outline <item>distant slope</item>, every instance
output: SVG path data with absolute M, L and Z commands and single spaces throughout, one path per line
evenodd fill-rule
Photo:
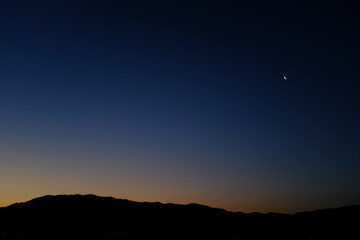
M 45 196 L 23 203 L 14 204 L 8 207 L 0 208 L 0 238 L 5 240 L 12 239 L 176 239 L 224 239 L 308 239 L 359 239 L 358 221 L 354 220 L 360 217 L 360 206 L 352 206 L 336 209 L 321 210 L 312 212 L 307 212 L 290 215 L 272 213 L 268 214 L 252 213 L 254 214 L 234 213 L 224 210 L 196 204 L 181 205 L 177 204 L 143 203 L 109 197 L 100 197 L 93 195 L 61 195 L 57 196 Z

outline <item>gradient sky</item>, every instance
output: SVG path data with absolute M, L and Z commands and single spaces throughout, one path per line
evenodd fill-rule
M 48 194 L 90 193 L 134 200 L 185 203 L 195 202 L 234 211 L 292 212 L 360 203 L 360 85 L 359 10 L 345 1 L 327 1 L 323 4 L 288 1 L 142 1 L 35 1 L 1 0 L 0 8 L 0 207 Z

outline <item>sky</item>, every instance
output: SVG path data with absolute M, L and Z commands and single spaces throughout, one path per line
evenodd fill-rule
M 358 22 L 360 21 L 355 3 L 344 1 L 210 1 L 56 1 L 1 0 L 0 8 L 0 207 L 49 194 L 92 194 L 142 201 L 154 201 L 186 204 L 195 202 L 232 211 L 255 212 L 281 212 L 288 213 L 360 203 L 360 83 L 359 70 L 360 58 Z

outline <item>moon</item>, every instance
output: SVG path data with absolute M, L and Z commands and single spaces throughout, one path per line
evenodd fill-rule
M 286 80 L 287 80 L 287 76 L 283 76 L 283 79 Z

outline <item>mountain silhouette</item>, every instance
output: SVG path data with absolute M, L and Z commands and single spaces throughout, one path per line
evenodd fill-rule
M 109 197 L 101 197 L 93 195 L 60 195 L 56 196 L 46 196 L 34 199 L 24 203 L 17 203 L 0 209 L 0 240 L 17 239 L 130 239 L 136 240 L 145 239 L 172 239 L 177 240 L 183 239 L 210 240 L 215 239 L 228 240 L 287 239 L 298 240 L 350 239 L 360 239 L 358 227 L 358 219 L 360 215 L 360 205 L 349 206 L 336 209 L 327 209 L 309 212 L 304 212 L 291 215 L 275 213 L 264 214 L 260 213 L 253 213 L 247 214 L 239 212 L 230 212 L 225 210 L 197 204 L 190 204 L 186 205 L 143 202 L 137 202 Z

